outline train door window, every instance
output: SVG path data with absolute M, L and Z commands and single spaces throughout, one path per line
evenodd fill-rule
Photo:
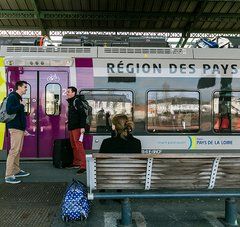
M 46 90 L 45 97 L 45 110 L 47 115 L 54 116 L 60 115 L 61 97 L 61 88 L 60 84 L 52 83 L 50 83 L 46 85 L 45 92 Z
M 213 117 L 214 131 L 218 133 L 236 132 L 240 132 L 240 92 L 226 91 L 222 92 L 216 92 L 214 93 L 213 106 L 213 112 L 214 110 Z
M 126 114 L 131 120 L 133 115 L 133 95 L 132 91 L 120 90 L 82 90 L 81 92 L 85 97 L 89 104 L 92 108 L 92 112 L 90 116 L 88 116 L 90 128 L 90 132 L 106 133 L 111 131 L 111 127 L 112 117 L 117 114 Z
M 174 132 L 172 133 L 181 132 L 197 132 L 200 127 L 200 118 L 199 120 L 200 112 L 200 96 L 199 92 L 195 91 L 149 91 L 147 95 L 148 103 L 148 119 L 147 130 L 152 133 L 163 132 Z
M 27 115 L 29 115 L 31 111 L 31 101 L 30 103 L 31 97 L 31 87 L 28 83 L 27 85 L 27 90 L 26 94 L 23 95 L 22 98 L 25 103 L 26 103 L 24 111 Z

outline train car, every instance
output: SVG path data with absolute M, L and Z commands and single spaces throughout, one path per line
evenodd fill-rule
M 103 139 L 110 136 L 111 119 L 115 114 L 123 113 L 129 116 L 135 123 L 134 135 L 142 141 L 143 152 L 196 152 L 203 151 L 207 152 L 233 150 L 238 152 L 240 145 L 239 135 L 240 131 L 240 49 L 196 49 L 140 47 L 73 47 L 1 46 L 1 74 L 0 81 L 1 91 L 0 95 L 1 99 L 13 90 L 13 86 L 17 80 L 24 80 L 28 82 L 28 91 L 24 98 L 27 103 L 26 109 L 27 119 L 27 134 L 21 156 L 27 158 L 51 158 L 53 140 L 68 137 L 67 127 L 65 123 L 67 119 L 67 112 L 66 91 L 68 86 L 76 86 L 82 95 L 84 94 L 92 108 L 90 131 L 84 138 L 84 145 L 87 150 L 98 150 Z M 4 125 L 0 125 L 0 149 L 9 147 L 9 138 L 5 130 Z

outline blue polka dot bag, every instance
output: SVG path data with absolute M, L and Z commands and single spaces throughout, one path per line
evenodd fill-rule
M 90 203 L 87 198 L 87 189 L 85 185 L 81 182 L 77 180 L 73 179 L 73 182 L 68 187 L 62 202 L 61 209 L 61 216 L 63 221 L 66 222 L 80 220 L 80 221 L 84 220 L 88 217 L 90 209 Z

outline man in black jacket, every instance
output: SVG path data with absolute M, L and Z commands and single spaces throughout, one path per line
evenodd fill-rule
M 15 91 L 9 94 L 6 107 L 7 114 L 16 114 L 14 119 L 7 123 L 7 127 L 9 131 L 10 135 L 11 145 L 7 159 L 6 167 L 5 180 L 6 183 L 16 184 L 22 182 L 17 178 L 29 176 L 30 174 L 20 169 L 20 153 L 22 149 L 23 145 L 24 135 L 26 127 L 26 115 L 24 111 L 25 105 L 24 101 L 22 99 L 22 95 L 26 94 L 27 88 L 27 81 L 18 81 L 15 85 Z
M 76 168 L 80 168 L 76 174 L 80 174 L 86 171 L 86 158 L 85 151 L 83 145 L 83 136 L 85 131 L 86 119 L 87 117 L 81 99 L 76 96 L 77 94 L 77 89 L 74 87 L 68 87 L 67 91 L 68 111 L 68 128 L 70 137 L 71 145 L 73 149 L 73 155 L 74 157 L 72 165 L 70 167 Z

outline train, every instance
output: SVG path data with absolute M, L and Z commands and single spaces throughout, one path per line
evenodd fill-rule
M 13 46 L 3 45 L 0 50 L 0 102 L 13 90 L 15 82 L 19 80 L 28 81 L 28 90 L 23 98 L 27 103 L 25 110 L 27 117 L 27 132 L 21 157 L 26 158 L 43 159 L 52 157 L 53 140 L 69 137 L 66 123 L 67 117 L 67 108 L 66 93 L 68 86 L 75 86 L 88 102 L 92 109 L 89 131 L 84 135 L 84 145 L 86 150 L 97 152 L 103 139 L 110 136 L 111 120 L 115 114 L 126 114 L 135 123 L 134 135 L 142 141 L 142 153 L 181 152 L 212 152 L 231 151 L 238 152 L 240 145 L 239 135 L 240 131 L 240 49 L 215 49 L 154 47 L 104 46 Z M 0 124 L 0 154 L 9 148 L 9 137 L 4 124 Z M 226 118 L 227 125 L 223 127 Z

